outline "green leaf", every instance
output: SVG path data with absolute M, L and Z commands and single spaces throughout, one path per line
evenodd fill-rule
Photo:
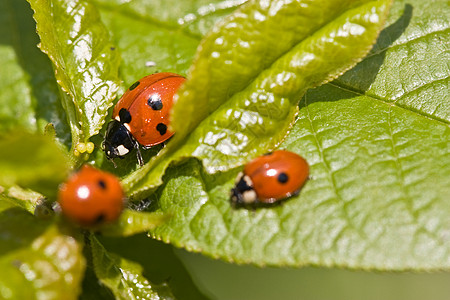
M 63 91 L 62 103 L 68 117 L 72 135 L 72 149 L 79 143 L 87 143 L 90 137 L 98 133 L 104 122 L 108 109 L 111 105 L 118 87 L 118 74 L 119 56 L 109 39 L 107 30 L 100 19 L 99 13 L 93 5 L 83 0 L 74 1 L 64 0 L 47 0 L 43 1 L 29 0 L 30 4 L 35 12 L 34 17 L 37 24 L 37 31 L 41 39 L 40 47 L 42 51 L 48 55 L 54 65 L 56 78 Z
M 19 185 L 23 187 L 31 188 L 49 197 L 55 197 L 58 185 L 66 179 L 69 171 L 67 156 L 51 137 L 18 131 L 16 132 L 7 132 L 0 135 L 0 185 L 8 187 L 14 185 Z
M 263 39 L 280 41 L 280 31 L 268 31 L 272 24 L 278 24 L 281 20 L 293 28 L 316 19 L 313 6 L 304 8 L 300 3 L 287 4 L 282 1 L 273 1 L 270 5 L 259 7 L 251 1 L 214 29 L 202 45 L 214 45 L 204 51 L 201 45 L 195 64 L 191 71 L 186 89 L 180 92 L 180 99 L 175 106 L 174 111 L 173 128 L 181 129 L 181 123 L 189 129 L 179 131 L 164 150 L 148 164 L 125 178 L 124 185 L 130 195 L 141 197 L 161 183 L 161 176 L 170 162 L 191 156 L 201 159 L 208 172 L 226 171 L 243 163 L 249 159 L 274 148 L 283 138 L 291 126 L 297 111 L 298 101 L 307 89 L 324 83 L 336 77 L 355 64 L 368 52 L 375 41 L 388 12 L 390 1 L 373 1 L 349 8 L 337 15 L 331 9 L 326 11 L 331 16 L 324 19 L 297 40 L 289 33 L 286 38 L 288 44 L 269 60 L 276 61 L 267 64 L 268 68 L 242 71 L 241 79 L 245 82 L 246 87 L 240 86 L 233 91 L 229 86 L 235 86 L 232 76 L 223 76 L 224 88 L 210 94 L 201 92 L 209 87 L 223 87 L 220 79 L 214 82 L 205 82 L 206 78 L 222 78 L 214 73 L 221 66 L 225 66 L 235 60 L 239 61 L 228 71 L 240 73 L 235 69 L 248 69 L 241 66 L 245 57 L 257 64 L 267 57 L 260 43 L 255 43 L 254 49 L 247 45 L 254 40 L 258 41 Z M 253 22 L 247 22 L 249 16 L 254 16 L 261 13 L 256 19 L 267 19 L 267 22 L 256 23 L 248 43 L 244 41 L 236 42 L 236 32 L 246 31 L 249 26 L 253 26 Z M 240 53 L 246 51 L 243 57 L 229 57 L 229 53 Z M 210 68 L 207 64 L 215 58 L 220 61 Z M 180 112 L 184 108 L 186 117 L 182 117 Z M 227 101 L 228 90 L 232 95 Z M 291 24 L 298 19 L 302 22 Z M 304 15 L 308 15 L 305 19 L 299 17 Z
M 450 269 L 449 243 L 450 215 L 450 98 L 448 92 L 449 70 L 446 66 L 449 41 L 449 6 L 440 1 L 428 3 L 419 0 L 406 2 L 396 1 L 388 19 L 389 25 L 381 33 L 375 46 L 366 59 L 338 79 L 308 92 L 303 99 L 295 125 L 279 148 L 291 150 L 305 157 L 311 166 L 310 178 L 299 195 L 276 207 L 252 211 L 232 208 L 229 202 L 229 194 L 240 168 L 213 175 L 206 174 L 198 161 L 192 160 L 168 170 L 163 180 L 165 184 L 152 196 L 151 201 L 157 204 L 156 212 L 172 211 L 173 216 L 169 221 L 151 232 L 153 237 L 186 249 L 229 261 L 262 265 L 291 266 L 334 266 L 372 270 L 408 270 L 425 271 Z
M 142 268 L 139 264 L 132 262 L 106 251 L 104 248 L 92 234 L 90 239 L 92 252 L 92 257 L 95 273 L 100 281 L 110 289 L 117 299 L 174 299 L 172 294 L 166 284 L 158 285 L 151 284 L 142 274 Z
M 169 215 L 166 215 L 158 213 L 152 213 L 140 212 L 126 209 L 121 215 L 117 221 L 112 224 L 106 225 L 101 227 L 100 231 L 102 235 L 109 236 L 118 236 L 122 237 L 129 236 L 139 233 L 148 231 L 153 229 L 162 224 L 169 219 Z
M 36 25 L 32 17 L 32 11 L 26 1 L 5 0 L 0 2 L 0 63 L 2 67 L 0 74 L 0 129 L 9 130 L 19 127 L 32 131 L 38 131 L 43 132 L 45 127 L 49 122 L 54 124 L 58 138 L 63 141 L 70 139 L 65 115 L 60 102 L 58 89 L 50 61 L 37 47 L 39 39 L 35 31 Z
M 11 208 L 0 213 L 0 220 L 5 223 L 0 227 L 2 240 L 0 263 L 0 298 L 5 299 L 77 299 L 84 270 L 84 259 L 81 253 L 81 246 L 73 237 L 62 234 L 56 226 L 39 222 L 30 214 L 19 208 Z

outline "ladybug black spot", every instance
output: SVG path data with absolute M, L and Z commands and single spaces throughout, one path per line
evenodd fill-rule
M 282 183 L 283 184 L 288 182 L 289 178 L 289 176 L 285 173 L 280 173 L 277 178 L 278 182 Z
M 165 124 L 161 123 L 159 123 L 156 127 L 157 131 L 161 134 L 159 135 L 164 135 L 167 131 L 167 126 Z
M 98 182 L 99 187 L 104 190 L 106 189 L 106 183 L 102 180 L 100 179 Z
M 155 93 L 151 95 L 147 101 L 147 104 L 154 110 L 161 110 L 163 107 L 162 99 L 158 93 Z
M 94 225 L 103 223 L 103 222 L 106 218 L 106 217 L 104 213 L 100 213 L 96 218 L 93 223 Z
M 120 108 L 119 114 L 120 122 L 123 123 L 130 123 L 132 119 L 130 112 L 127 109 L 123 108 L 121 110 Z
M 136 82 L 135 83 L 131 85 L 129 89 L 130 91 L 133 90 L 138 86 L 139 86 L 140 82 L 138 81 Z

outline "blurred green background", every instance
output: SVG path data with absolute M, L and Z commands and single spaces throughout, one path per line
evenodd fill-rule
M 139 262 L 145 267 L 144 275 L 155 283 L 167 280 L 178 300 L 198 300 L 210 299 L 225 300 L 266 300 L 270 299 L 297 300 L 305 299 L 311 300 L 450 300 L 450 273 L 420 273 L 402 272 L 396 273 L 355 271 L 342 269 L 306 267 L 301 269 L 263 268 L 245 265 L 240 266 L 209 258 L 202 255 L 188 252 L 149 238 L 143 234 L 125 238 L 110 238 L 102 237 L 101 240 L 105 247 L 129 259 Z

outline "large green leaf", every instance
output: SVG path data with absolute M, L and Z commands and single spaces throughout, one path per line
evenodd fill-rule
M 165 299 L 174 299 L 172 293 L 166 284 L 158 285 L 151 284 L 142 274 L 142 267 L 138 264 L 127 260 L 117 255 L 107 252 L 105 248 L 99 243 L 95 236 L 90 236 L 90 243 L 92 250 L 92 259 L 95 273 L 99 280 L 111 290 L 117 299 Z
M 317 26 L 313 21 L 318 17 L 313 12 L 316 7 L 304 6 L 300 3 L 287 4 L 282 1 L 271 1 L 270 5 L 254 4 L 259 2 L 251 1 L 241 7 L 237 12 L 213 29 L 213 33 L 206 38 L 202 45 L 215 45 L 205 49 L 201 46 L 195 63 L 191 70 L 189 81 L 197 83 L 182 90 L 174 111 L 173 128 L 180 128 L 186 126 L 187 130 L 178 132 L 165 149 L 149 163 L 129 176 L 123 182 L 130 195 L 148 194 L 153 188 L 161 183 L 161 176 L 171 161 L 191 156 L 201 159 L 208 172 L 224 171 L 242 164 L 248 159 L 272 149 L 281 141 L 291 126 L 297 111 L 296 107 L 301 96 L 309 88 L 319 85 L 336 77 L 360 60 L 370 49 L 375 40 L 388 13 L 390 1 L 372 1 L 354 6 L 350 5 L 339 14 L 330 9 L 325 12 L 330 17 L 319 19 Z M 309 31 L 299 33 L 300 38 L 296 39 L 290 34 L 286 35 L 286 46 L 279 49 L 273 57 L 269 57 L 269 63 L 249 71 L 236 71 L 263 62 L 267 57 L 265 49 L 259 40 L 276 41 L 280 39 L 280 30 L 270 31 L 271 26 L 280 23 L 281 18 L 289 29 L 311 21 L 313 25 Z M 222 87 L 222 78 L 215 73 L 221 67 L 225 68 L 225 73 L 236 72 L 239 81 L 246 81 L 246 87 L 238 86 L 235 91 L 229 86 L 235 86 L 232 76 L 223 76 L 224 90 L 215 87 Z M 236 43 L 236 32 L 249 31 L 251 26 L 255 26 L 248 42 Z M 257 12 L 263 14 L 255 20 L 267 18 L 267 21 L 254 24 L 246 21 Z M 225 66 L 235 59 L 241 62 L 234 65 L 228 70 Z M 250 61 L 249 66 L 241 67 L 246 56 Z M 211 85 L 211 94 L 202 93 Z M 184 107 L 186 118 L 178 114 Z M 215 78 L 215 82 L 207 82 L 205 78 Z M 228 58 L 228 52 L 237 57 Z M 231 98 L 227 99 L 228 90 L 231 94 Z M 250 47 L 252 40 L 258 41 Z M 212 60 L 211 69 L 207 65 Z M 340 7 L 339 3 L 330 6 Z M 299 23 L 293 22 L 299 18 Z M 214 63 L 216 57 L 218 62 Z
M 2 245 L 1 249 L 0 266 L 2 270 L 0 274 L 0 298 L 5 299 L 76 299 L 80 292 L 79 288 L 84 271 L 84 259 L 81 253 L 81 246 L 73 237 L 62 234 L 55 225 L 37 221 L 32 215 L 19 208 L 10 208 L 0 212 L 0 220 L 2 220 L 1 233 Z
M 43 52 L 47 54 L 54 64 L 56 78 L 63 91 L 62 103 L 68 117 L 72 135 L 72 145 L 73 149 L 78 143 L 86 143 L 90 137 L 98 133 L 104 122 L 108 109 L 111 105 L 118 87 L 118 75 L 119 55 L 109 40 L 109 36 L 107 30 L 101 21 L 98 12 L 94 6 L 86 1 L 52 0 L 39 1 L 35 0 L 29 0 L 30 4 L 35 12 L 34 17 L 37 23 L 37 30 L 41 40 L 40 47 Z
M 301 103 L 296 123 L 280 147 L 300 154 L 305 157 L 311 166 L 311 177 L 299 195 L 274 208 L 251 211 L 244 209 L 234 210 L 229 203 L 229 193 L 239 168 L 214 175 L 204 173 L 201 163 L 192 160 L 169 170 L 164 178 L 165 185 L 152 196 L 153 203 L 158 203 L 156 211 L 173 211 L 173 216 L 169 222 L 151 232 L 154 237 L 192 251 L 199 251 L 210 256 L 240 263 L 298 266 L 314 265 L 386 270 L 433 270 L 450 268 L 449 232 L 450 228 L 450 98 L 448 92 L 449 71 L 447 67 L 449 42 L 449 6 L 443 1 L 428 3 L 418 1 L 396 1 L 388 19 L 389 25 L 381 33 L 376 44 L 366 59 L 337 80 L 308 92 Z

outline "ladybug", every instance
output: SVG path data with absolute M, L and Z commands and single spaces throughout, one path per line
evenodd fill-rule
M 109 173 L 97 169 L 88 165 L 84 165 L 78 172 L 73 174 L 60 188 L 58 192 L 58 201 L 60 205 L 62 214 L 79 225 L 88 227 L 108 222 L 112 222 L 118 219 L 125 205 L 125 196 L 120 183 L 117 177 Z
M 278 150 L 259 157 L 251 161 L 245 165 L 243 172 L 239 173 L 234 187 L 231 191 L 231 203 L 233 207 L 252 206 L 269 206 L 273 204 L 297 194 L 308 178 L 309 174 L 309 166 L 305 159 L 295 153 L 284 150 Z
M 173 73 L 158 73 L 147 76 L 134 83 L 119 100 L 113 110 L 113 120 L 108 124 L 105 138 L 102 146 L 108 159 L 112 160 L 117 157 L 122 158 L 132 150 L 136 149 L 138 162 L 142 167 L 143 163 L 142 155 L 139 150 L 140 145 L 147 149 L 155 145 L 162 143 L 171 137 L 174 133 L 168 130 L 169 120 L 169 115 L 173 102 L 173 98 L 178 89 L 185 80 L 183 76 Z

